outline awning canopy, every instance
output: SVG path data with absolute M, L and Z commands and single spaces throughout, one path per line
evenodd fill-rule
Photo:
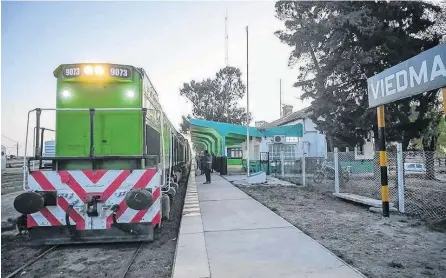
M 197 146 L 204 146 L 208 151 L 217 156 L 225 155 L 226 147 L 239 147 L 241 143 L 246 142 L 247 131 L 247 127 L 242 125 L 238 125 L 226 123 L 202 120 L 198 119 L 189 119 L 192 142 Z M 282 135 L 290 137 L 302 137 L 303 133 L 303 129 L 302 124 L 291 125 L 266 128 L 262 129 L 253 127 L 249 127 L 249 133 L 250 137 L 272 137 L 275 135 Z

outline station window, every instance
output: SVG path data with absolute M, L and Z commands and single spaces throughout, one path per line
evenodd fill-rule
M 242 155 L 243 153 L 241 148 L 233 148 L 228 150 L 229 157 L 234 158 L 242 158 Z
M 283 152 L 284 158 L 284 160 L 294 160 L 296 156 L 296 144 L 269 144 L 269 152 L 270 160 L 280 160 L 281 158 L 281 152 Z

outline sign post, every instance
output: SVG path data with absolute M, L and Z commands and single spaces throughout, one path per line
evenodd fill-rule
M 368 92 L 369 108 L 377 107 L 377 116 L 379 132 L 379 145 L 380 161 L 382 201 L 383 217 L 389 217 L 389 203 L 388 184 L 387 161 L 385 134 L 384 104 L 390 103 L 399 100 L 432 90 L 442 88 L 443 98 L 443 109 L 446 111 L 446 44 L 440 44 L 384 71 L 368 79 Z
M 446 87 L 445 87 L 443 88 L 442 89 L 443 105 L 443 109 L 445 116 L 446 114 Z
M 386 145 L 385 140 L 385 122 L 384 105 L 380 105 L 377 109 L 378 126 L 379 132 L 379 139 L 380 137 L 379 146 L 380 165 L 381 183 L 382 203 L 383 215 L 385 217 L 389 217 L 389 213 L 388 184 L 387 161 Z

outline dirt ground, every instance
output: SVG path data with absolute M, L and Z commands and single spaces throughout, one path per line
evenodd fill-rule
M 356 268 L 368 277 L 378 278 L 385 277 L 446 277 L 446 231 L 445 226 L 434 229 L 425 223 L 414 218 L 396 213 L 392 213 L 389 218 L 383 218 L 381 214 L 369 212 L 367 207 L 357 205 L 337 199 L 329 192 L 311 187 L 300 187 L 278 186 L 274 187 L 254 186 L 237 186 L 242 190 L 257 200 L 319 242 L 349 264 Z
M 22 190 L 23 184 L 23 173 L 22 168 L 7 168 L 1 172 L 1 195 L 6 194 L 17 191 Z
M 43 258 L 24 270 L 19 276 L 25 278 L 56 277 L 105 277 L 109 278 L 122 277 L 122 272 L 138 247 L 138 243 L 120 243 L 118 244 L 105 244 L 62 246 L 58 247 Z M 186 183 L 182 182 L 177 193 L 175 203 L 171 206 L 172 220 L 163 222 L 162 232 L 156 232 L 154 242 L 144 244 L 139 254 L 130 269 L 126 277 L 170 277 L 175 253 L 177 239 L 186 189 Z M 2 233 L 1 275 L 4 277 L 42 252 L 46 247 L 31 247 L 27 245 L 27 239 L 15 235 L 11 231 Z

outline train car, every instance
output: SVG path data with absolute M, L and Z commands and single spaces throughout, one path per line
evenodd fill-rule
M 35 129 L 41 131 L 35 133 L 33 156 L 24 161 L 24 187 L 26 191 L 14 199 L 15 209 L 23 215 L 17 221 L 19 230 L 28 230 L 32 244 L 65 244 L 95 242 L 136 241 L 153 241 L 154 229 L 170 216 L 170 204 L 174 199 L 178 186 L 177 182 L 188 169 L 191 155 L 189 143 L 170 123 L 159 102 L 157 93 L 144 69 L 126 65 L 89 63 L 85 64 L 62 64 L 53 72 L 57 80 L 56 99 L 56 108 L 37 108 L 28 113 L 28 126 L 30 114 L 36 113 Z M 43 128 L 40 123 L 41 114 L 49 110 L 56 114 L 55 144 L 56 148 L 54 157 L 42 156 Z M 52 169 L 30 168 L 31 161 L 52 160 Z

